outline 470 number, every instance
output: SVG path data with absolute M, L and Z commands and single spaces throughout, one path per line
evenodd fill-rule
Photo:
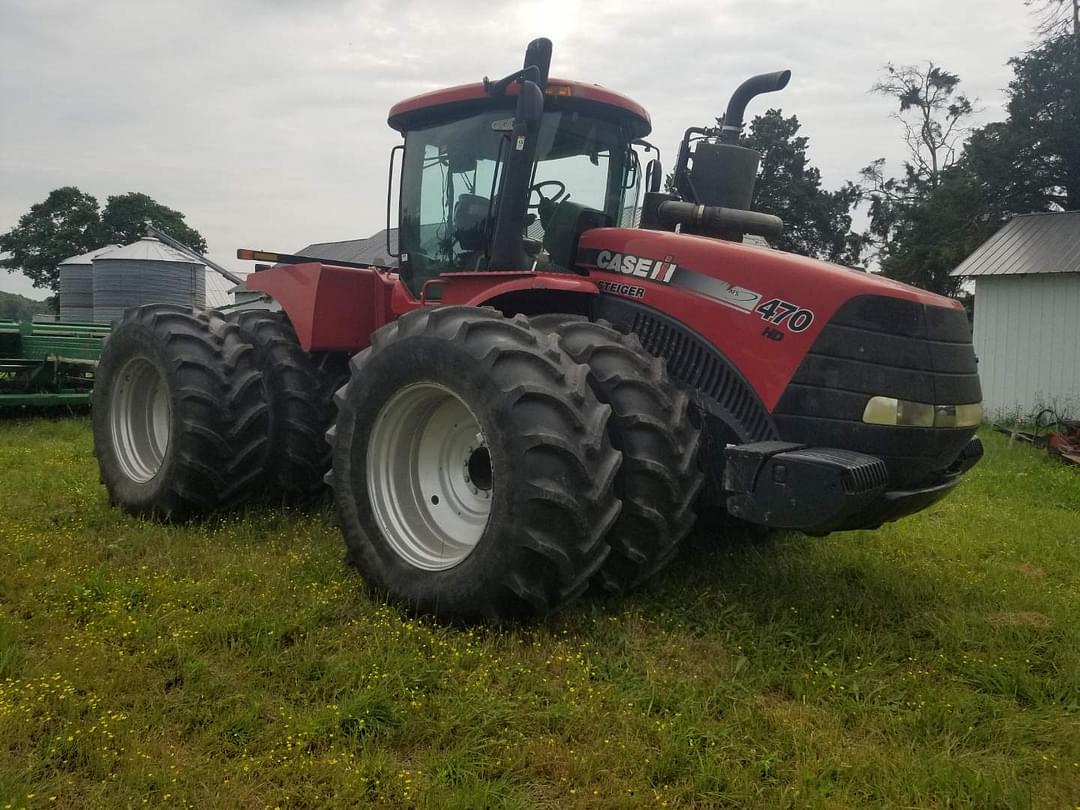
M 803 332 L 811 325 L 814 319 L 813 313 L 809 310 L 801 308 L 794 304 L 780 299 L 774 298 L 760 304 L 755 310 L 761 318 L 772 324 L 783 325 L 792 332 Z

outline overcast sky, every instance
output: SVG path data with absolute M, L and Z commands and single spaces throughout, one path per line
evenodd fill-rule
M 1032 21 L 1021 0 L 671 0 L 663 2 L 537 0 L 481 3 L 459 0 L 370 2 L 346 0 L 98 0 L 0 0 L 0 233 L 12 228 L 20 215 L 58 186 L 75 185 L 104 202 L 107 195 L 139 190 L 180 211 L 207 238 L 212 259 L 246 270 L 233 256 L 238 246 L 293 251 L 309 243 L 367 236 L 384 227 L 387 153 L 400 139 L 385 124 L 387 110 L 396 100 L 446 85 L 503 75 L 520 66 L 524 46 L 531 37 L 546 36 L 555 42 L 551 75 L 602 84 L 632 97 L 651 111 L 656 143 L 669 169 L 682 129 L 712 122 L 737 82 L 754 73 L 790 67 L 794 76 L 785 92 L 756 100 L 748 116 L 774 106 L 798 115 L 827 187 L 837 187 L 876 157 L 901 160 L 902 148 L 890 101 L 867 93 L 886 60 L 901 64 L 931 59 L 960 74 L 965 92 L 980 99 L 981 121 L 999 119 L 1010 72 L 1005 62 L 1030 44 Z M 0 271 L 0 289 L 45 297 L 21 276 Z

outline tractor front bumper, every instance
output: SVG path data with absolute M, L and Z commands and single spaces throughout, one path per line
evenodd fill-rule
M 917 488 L 889 489 L 889 468 L 881 458 L 842 449 L 813 447 L 785 442 L 763 442 L 731 446 L 726 449 L 723 482 L 728 512 L 735 517 L 752 523 L 775 528 L 800 530 L 810 534 L 824 534 L 834 531 L 873 528 L 921 510 L 947 495 L 983 454 L 982 442 L 974 436 L 950 466 L 931 481 Z

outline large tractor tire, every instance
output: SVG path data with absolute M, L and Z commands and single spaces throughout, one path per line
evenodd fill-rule
M 591 322 L 581 316 L 550 314 L 532 318 L 534 327 L 557 334 L 562 348 L 574 360 L 590 367 L 589 382 L 598 399 L 613 409 L 607 428 L 613 445 L 623 453 L 623 462 L 616 480 L 616 490 L 624 506 L 607 539 L 613 550 L 593 580 L 601 590 L 615 594 L 634 588 L 660 570 L 671 560 L 695 523 L 694 505 L 704 479 L 698 458 L 702 444 L 701 430 L 689 419 L 689 395 L 669 378 L 664 361 L 646 352 L 635 335 L 621 333 L 605 322 Z
M 351 382 L 336 394 L 338 416 L 327 438 L 333 446 L 332 484 L 349 558 L 375 587 L 410 610 L 452 621 L 484 621 L 500 624 L 542 616 L 583 593 L 609 552 L 605 539 L 621 508 L 613 489 L 621 455 L 612 448 L 606 429 L 610 408 L 598 402 L 586 380 L 587 370 L 560 350 L 555 339 L 534 329 L 523 315 L 510 320 L 494 310 L 448 306 L 411 312 L 375 333 L 372 346 L 352 359 Z
M 254 347 L 243 339 L 240 329 L 217 313 L 174 305 L 154 304 L 128 309 L 105 343 L 95 377 L 92 418 L 95 451 L 102 480 L 113 503 L 136 515 L 181 521 L 235 505 L 250 495 L 259 480 L 268 445 L 269 422 L 262 377 L 255 364 Z
M 267 310 L 247 310 L 230 314 L 228 318 L 240 327 L 245 338 L 254 345 L 256 365 L 265 378 L 270 417 L 269 448 L 264 469 L 261 496 L 272 502 L 292 504 L 308 501 L 325 490 L 324 478 L 330 466 L 330 449 L 323 436 L 331 423 L 333 411 L 332 399 L 334 391 L 347 379 L 347 360 L 343 354 L 309 354 L 301 348 L 295 332 L 284 313 Z

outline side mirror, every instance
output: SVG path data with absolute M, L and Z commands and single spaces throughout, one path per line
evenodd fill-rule
M 631 148 L 628 151 L 628 164 L 623 189 L 628 190 L 634 187 L 638 182 L 641 169 L 641 165 L 638 153 Z
M 386 227 L 385 232 L 387 255 L 393 258 L 401 258 L 399 252 L 390 243 L 392 202 L 395 183 L 395 166 L 396 158 L 399 153 L 404 153 L 404 145 L 398 145 L 392 148 L 389 163 L 388 184 L 386 202 Z M 400 207 L 400 197 L 398 201 Z
M 659 159 L 655 158 L 649 161 L 646 170 L 646 191 L 650 193 L 656 193 L 660 191 L 663 173 L 661 163 Z
M 515 123 L 524 123 L 529 130 L 537 129 L 542 119 L 544 108 L 544 96 L 538 85 L 534 81 L 526 80 L 521 84 L 515 112 Z

